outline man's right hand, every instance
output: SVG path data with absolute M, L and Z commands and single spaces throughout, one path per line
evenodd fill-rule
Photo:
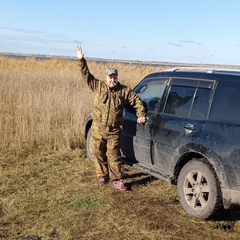
M 81 46 L 79 46 L 77 45 L 75 49 L 76 53 L 78 59 L 80 59 L 84 58 L 84 52 L 83 54 Z

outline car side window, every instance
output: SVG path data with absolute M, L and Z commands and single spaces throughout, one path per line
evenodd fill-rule
M 206 119 L 208 113 L 211 100 L 212 89 L 204 88 L 198 88 L 194 97 L 194 100 L 192 108 L 190 115 L 192 118 L 199 119 Z
M 166 113 L 173 114 L 179 116 L 189 116 L 193 98 L 196 89 L 195 87 L 177 86 L 172 86 L 170 89 L 167 100 L 164 112 Z
M 161 99 L 163 94 L 166 87 L 165 82 L 166 82 L 166 78 L 165 80 L 161 79 L 161 81 L 159 80 L 153 79 L 155 80 L 151 81 L 146 84 L 139 87 L 136 92 L 140 97 L 144 103 L 145 107 L 146 105 L 147 110 L 154 111 L 155 111 L 159 110 Z
M 214 96 L 213 101 L 210 112 L 209 117 L 210 120 L 220 121 L 224 121 L 228 122 L 229 121 L 237 123 L 240 123 L 240 113 L 239 108 L 240 102 L 240 98 L 239 91 L 240 93 L 240 88 L 239 84 L 226 82 L 219 82 L 216 89 Z
M 165 108 L 164 107 L 164 112 L 169 114 L 173 114 L 177 116 L 184 117 L 189 117 L 197 119 L 206 119 L 207 115 L 209 111 L 210 101 L 212 94 L 212 90 L 215 84 L 211 81 L 188 80 L 186 79 L 173 79 L 172 84 L 174 85 L 170 86 Z

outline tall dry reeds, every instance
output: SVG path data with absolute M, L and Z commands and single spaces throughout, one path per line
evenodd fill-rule
M 50 149 L 56 150 L 59 149 L 73 148 L 83 144 L 83 131 L 85 119 L 91 110 L 94 95 L 88 88 L 81 78 L 77 66 L 77 62 L 68 60 L 58 59 L 45 60 L 41 61 L 31 58 L 25 60 L 19 59 L 12 59 L 1 57 L 0 62 L 0 132 L 1 136 L 0 151 L 12 151 L 27 150 L 31 151 L 37 148 Z M 104 79 L 105 69 L 111 66 L 119 69 L 119 81 L 132 87 L 148 73 L 161 70 L 151 66 L 129 65 L 115 63 L 99 64 L 90 61 L 88 64 L 91 71 L 97 78 Z

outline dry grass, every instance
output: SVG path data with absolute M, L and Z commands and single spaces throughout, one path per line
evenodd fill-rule
M 48 240 L 52 239 L 69 240 L 82 240 L 109 239 L 117 240 L 134 239 L 138 240 L 193 239 L 240 239 L 240 227 L 238 219 L 233 218 L 229 225 L 227 221 L 207 222 L 193 218 L 184 212 L 178 203 L 175 187 L 162 182 L 124 165 L 124 177 L 130 191 L 123 192 L 113 189 L 111 183 L 103 187 L 99 187 L 95 178 L 94 167 L 85 156 L 83 134 L 83 126 L 85 118 L 90 112 L 93 96 L 80 78 L 75 62 L 57 59 L 42 61 L 37 61 L 33 59 L 21 60 L 0 58 L 0 128 L 1 139 L 0 148 L 0 239 L 9 240 L 17 239 L 26 240 Z M 114 63 L 108 64 L 97 64 L 93 62 L 88 64 L 96 77 L 103 78 L 105 69 L 109 66 L 113 66 L 119 69 L 121 82 L 132 87 L 147 74 L 161 69 L 148 66 L 123 65 Z
M 1 91 L 0 100 L 0 131 L 1 137 L 0 150 L 11 149 L 15 151 L 27 147 L 31 149 L 35 148 L 62 149 L 71 149 L 80 145 L 82 141 L 81 136 L 83 132 L 84 121 L 90 111 L 92 105 L 93 95 L 86 85 L 80 77 L 76 62 L 65 60 L 57 59 L 42 61 L 38 61 L 32 58 L 25 60 L 2 58 L 0 60 L 0 87 Z M 120 81 L 133 87 L 136 83 L 148 73 L 158 70 L 156 68 L 143 66 L 126 65 L 114 63 L 104 64 L 97 64 L 93 62 L 89 62 L 89 66 L 95 76 L 104 79 L 105 69 L 110 66 L 118 67 L 120 74 Z

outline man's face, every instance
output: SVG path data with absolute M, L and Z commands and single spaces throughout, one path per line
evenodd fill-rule
M 106 81 L 107 85 L 111 88 L 113 88 L 117 85 L 118 81 L 118 75 L 114 74 L 110 74 L 112 75 L 107 76 L 109 75 L 106 75 Z

